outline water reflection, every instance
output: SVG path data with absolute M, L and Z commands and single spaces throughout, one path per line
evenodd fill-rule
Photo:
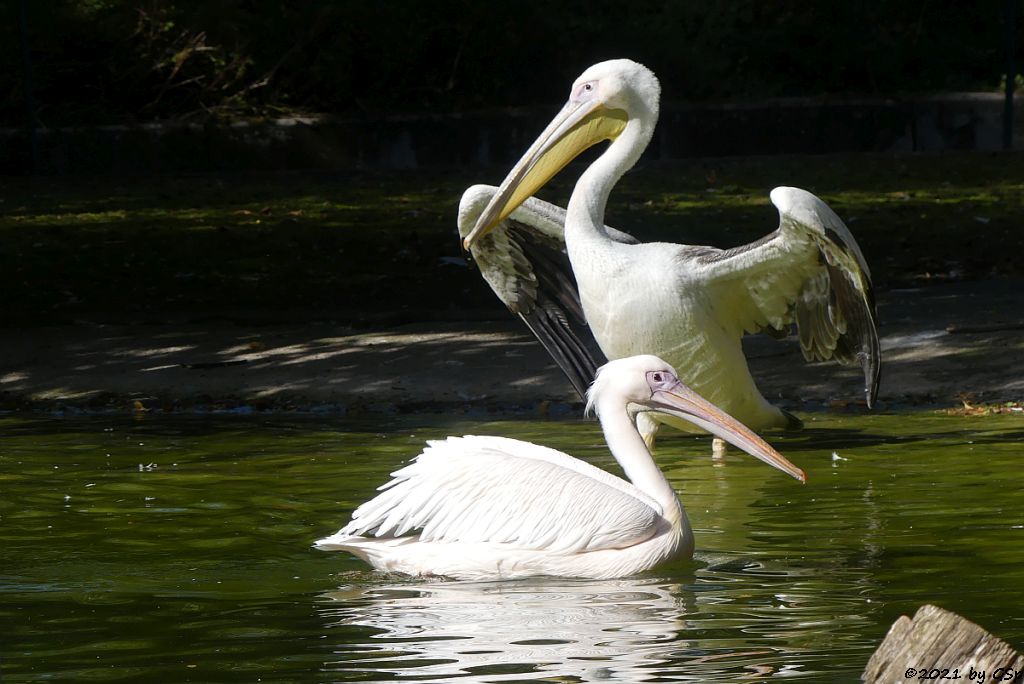
M 441 681 L 471 676 L 476 681 L 651 681 L 733 682 L 784 677 L 814 679 L 828 673 L 843 672 L 855 678 L 874 642 L 869 630 L 871 602 L 864 599 L 864 573 L 847 567 L 827 571 L 807 558 L 797 562 L 746 553 L 719 553 L 668 576 L 600 581 L 541 578 L 512 582 L 479 583 L 403 581 L 375 585 L 373 573 L 360 574 L 359 581 L 319 597 L 318 610 L 334 647 L 324 669 L 344 680 Z
M 645 578 L 603 582 L 549 580 L 485 584 L 412 581 L 371 573 L 355 558 L 308 549 L 428 438 L 462 430 L 397 429 L 390 419 L 385 433 L 338 430 L 334 422 L 163 417 L 136 423 L 119 418 L 72 420 L 0 418 L 0 544 L 4 559 L 0 598 L 3 651 L 0 678 L 4 683 L 48 681 L 455 681 L 651 681 L 730 682 L 790 679 L 812 682 L 854 682 L 895 618 L 930 602 L 964 615 L 1016 646 L 1024 641 L 1024 561 L 1024 488 L 1020 488 L 1021 416 L 954 417 L 932 413 L 817 418 L 814 429 L 772 441 L 808 471 L 807 486 L 767 475 L 763 465 L 732 452 L 722 468 L 707 455 L 706 443 L 666 435 L 658 460 L 687 506 L 698 544 L 695 562 L 672 564 Z M 606 468 L 611 460 L 593 425 L 572 422 L 518 422 L 506 432 L 570 451 Z M 473 429 L 501 435 L 501 425 L 483 424 Z M 159 463 L 158 469 L 139 471 L 139 464 Z M 832 443 L 829 433 L 850 429 Z
M 688 628 L 684 616 L 694 609 L 692 593 L 675 584 L 665 584 L 652 579 L 594 581 L 550 579 L 498 583 L 441 582 L 341 588 L 324 596 L 336 605 L 325 605 L 320 611 L 330 627 L 363 627 L 373 631 L 364 639 L 352 639 L 349 629 L 336 650 L 337 660 L 325 666 L 335 672 L 386 674 L 398 680 L 466 676 L 486 676 L 488 681 L 521 681 L 530 674 L 548 679 L 641 681 L 671 660 L 673 652 L 687 644 L 679 635 Z

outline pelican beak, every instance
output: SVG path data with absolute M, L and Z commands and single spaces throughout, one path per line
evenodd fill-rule
M 604 140 L 614 140 L 623 130 L 627 121 L 626 111 L 618 109 L 609 109 L 596 99 L 581 100 L 570 99 L 509 173 L 479 217 L 473 229 L 464 239 L 463 246 L 468 250 L 475 241 L 490 231 L 584 150 Z
M 806 474 L 774 449 L 751 430 L 683 384 L 678 382 L 674 387 L 654 391 L 648 406 L 655 410 L 684 419 L 730 443 L 762 461 L 801 481 L 806 483 Z

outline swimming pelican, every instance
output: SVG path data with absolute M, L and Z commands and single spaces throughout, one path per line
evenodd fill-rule
M 693 389 L 751 428 L 799 427 L 799 420 L 769 403 L 756 388 L 741 347 L 742 335 L 762 331 L 780 337 L 796 322 L 803 355 L 809 360 L 859 361 L 864 371 L 866 400 L 872 407 L 878 388 L 880 355 L 870 271 L 855 239 L 837 215 L 821 199 L 799 188 L 777 187 L 769 194 L 780 215 L 779 229 L 752 243 L 731 249 L 664 243 L 643 243 L 603 224 L 609 191 L 648 146 L 658 118 L 660 86 L 652 71 L 630 60 L 612 60 L 589 67 L 574 83 L 568 102 L 497 188 L 480 185 L 467 189 L 460 204 L 459 229 L 482 274 L 500 299 L 525 322 L 582 395 L 597 364 L 587 346 L 586 325 L 606 358 L 613 359 L 644 353 L 658 354 L 670 362 Z M 606 139 L 612 142 L 579 178 L 566 209 L 529 197 L 583 150 Z M 658 426 L 644 418 L 639 425 L 650 447 Z M 658 417 L 686 430 L 687 426 L 671 418 Z
M 519 440 L 489 436 L 452 437 L 431 443 L 411 464 L 393 473 L 393 479 L 381 487 L 381 493 L 355 510 L 351 521 L 337 533 L 316 542 L 316 548 L 348 551 L 381 570 L 417 575 L 440 575 L 463 579 L 510 579 L 538 575 L 602 578 L 622 577 L 641 572 L 673 558 L 692 556 L 694 542 L 689 522 L 677 495 L 650 455 L 636 427 L 635 418 L 651 411 L 663 412 L 695 424 L 803 482 L 806 474 L 748 429 L 682 384 L 671 367 L 656 356 L 644 355 L 609 362 L 599 372 L 588 394 L 587 410 L 597 411 L 608 446 L 630 481 L 626 481 L 561 452 Z

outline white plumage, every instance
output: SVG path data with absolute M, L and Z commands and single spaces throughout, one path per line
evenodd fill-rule
M 459 230 L 488 283 L 503 302 L 526 323 L 582 394 L 601 356 L 613 359 L 639 354 L 658 354 L 681 371 L 686 384 L 754 429 L 794 426 L 797 419 L 772 405 L 758 392 L 739 342 L 744 334 L 764 331 L 781 336 L 795 322 L 806 359 L 861 363 L 868 406 L 873 403 L 879 380 L 879 349 L 870 272 L 855 239 L 837 215 L 815 195 L 797 188 L 779 187 L 770 193 L 781 219 L 777 230 L 754 243 L 731 249 L 668 243 L 642 243 L 603 224 L 608 194 L 624 172 L 632 167 L 651 139 L 658 116 L 660 87 L 651 70 L 627 59 L 598 63 L 584 72 L 573 86 L 569 101 L 498 188 L 478 184 L 465 191 L 460 205 Z M 580 177 L 566 210 L 529 196 L 582 150 L 605 139 L 612 143 Z M 650 439 L 656 427 L 645 419 L 641 428 Z M 587 347 L 591 334 L 601 352 Z
M 681 384 L 668 364 L 654 356 L 638 356 L 609 363 L 601 370 L 590 393 L 590 403 L 598 413 L 609 447 L 629 478 L 630 483 L 561 452 L 519 440 L 487 436 L 452 437 L 431 442 L 412 463 L 395 472 L 376 497 L 358 507 L 346 527 L 315 544 L 320 549 L 350 551 L 379 569 L 417 575 L 442 575 L 467 579 L 517 578 L 536 574 L 604 578 L 631 575 L 680 555 L 689 557 L 693 550 L 693 535 L 679 499 L 649 454 L 634 424 L 635 416 L 655 410 L 695 423 L 802 481 L 804 474 L 758 437 Z
M 523 441 L 493 436 L 466 436 L 428 442 L 428 447 L 409 465 L 391 474 L 393 478 L 378 496 L 357 508 L 343 533 L 364 536 L 402 536 L 415 529 L 421 542 L 496 543 L 528 548 L 542 548 L 554 553 L 574 553 L 626 546 L 648 538 L 662 507 L 634 486 L 584 462 L 557 451 Z M 588 501 L 588 506 L 564 507 L 565 500 Z M 484 506 L 492 515 L 478 515 Z

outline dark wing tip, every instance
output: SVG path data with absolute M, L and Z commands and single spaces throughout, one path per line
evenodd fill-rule
M 873 293 L 870 282 L 866 284 L 866 291 L 859 290 L 852 281 L 854 276 L 835 266 L 827 265 L 831 292 L 830 306 L 835 306 L 846 321 L 846 331 L 838 338 L 834 355 L 838 360 L 859 361 L 864 375 L 864 389 L 867 406 L 873 409 L 880 384 L 880 371 L 881 361 L 880 344 L 877 331 L 878 322 Z
M 574 333 L 568 323 L 549 307 L 539 306 L 527 314 L 519 313 L 520 317 L 569 380 L 580 397 L 585 399 L 587 390 L 595 375 L 599 364 Z

